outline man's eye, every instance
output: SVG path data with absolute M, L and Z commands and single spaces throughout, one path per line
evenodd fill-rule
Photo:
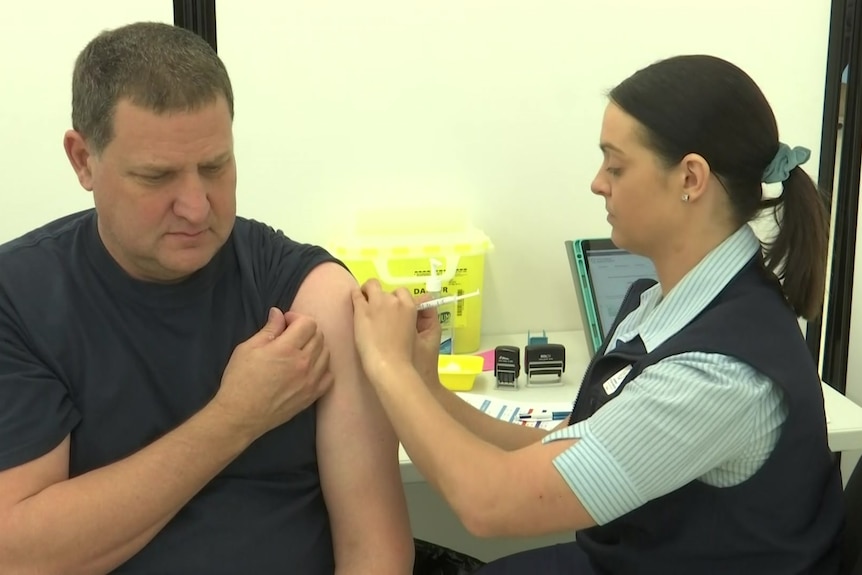
M 207 175 L 216 175 L 222 171 L 223 166 L 205 166 L 200 169 L 201 172 Z
M 146 182 L 154 184 L 164 182 L 168 178 L 168 174 L 142 174 L 138 176 Z

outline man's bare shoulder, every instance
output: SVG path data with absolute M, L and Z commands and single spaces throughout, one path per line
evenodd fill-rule
M 356 279 L 347 268 L 337 261 L 324 261 L 314 267 L 307 275 L 301 284 L 293 307 L 306 302 L 310 303 L 319 300 L 325 302 L 335 303 L 343 298 L 350 300 L 351 293 L 358 285 Z M 350 308 L 352 320 L 352 305 Z

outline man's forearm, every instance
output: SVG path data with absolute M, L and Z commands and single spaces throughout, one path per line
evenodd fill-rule
M 334 575 L 408 575 L 413 573 L 414 559 L 414 540 L 408 524 L 403 532 L 394 537 L 387 537 L 367 540 L 363 549 L 350 550 L 346 553 L 342 553 L 342 557 L 349 556 L 348 560 L 344 561 L 337 558 Z
M 463 426 L 482 439 L 503 449 L 513 451 L 540 441 L 548 432 L 542 429 L 517 425 L 494 418 L 480 411 L 440 384 L 436 376 L 432 382 L 425 379 L 435 398 L 447 412 Z
M 136 453 L 118 462 L 51 486 L 16 505 L 0 524 L 0 573 L 37 573 L 90 574 L 107 573 L 126 561 L 147 544 L 190 499 L 254 440 L 221 423 L 217 408 L 210 405 L 172 432 Z

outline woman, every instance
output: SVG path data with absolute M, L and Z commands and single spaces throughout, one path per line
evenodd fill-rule
M 663 60 L 635 73 L 611 91 L 601 130 L 602 165 L 590 188 L 604 200 L 616 245 L 652 259 L 660 282 L 651 286 L 638 281 L 625 300 L 610 335 L 587 370 L 571 418 L 550 433 L 505 423 L 480 413 L 441 386 L 436 373 L 438 330 L 433 312 L 417 314 L 414 301 L 404 289 L 386 294 L 373 279 L 355 294 L 355 336 L 364 367 L 410 457 L 471 532 L 481 536 L 526 536 L 575 529 L 576 543 L 526 552 L 488 564 L 479 573 L 674 574 L 722 573 L 768 575 L 836 572 L 835 542 L 842 522 L 841 484 L 827 442 L 823 401 L 818 373 L 797 324 L 797 315 L 813 319 L 822 309 L 827 233 L 827 213 L 812 181 L 799 166 L 810 152 L 780 144 L 773 112 L 756 84 L 735 65 L 710 56 L 683 56 Z M 774 241 L 763 247 L 748 225 L 765 208 L 779 207 L 781 225 Z M 762 182 L 783 182 L 779 198 L 763 199 Z

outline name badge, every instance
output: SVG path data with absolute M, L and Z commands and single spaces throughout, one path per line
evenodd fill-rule
M 630 371 L 632 370 L 632 366 L 628 365 L 620 370 L 610 378 L 604 382 L 602 386 L 607 395 L 611 395 L 616 392 Z

